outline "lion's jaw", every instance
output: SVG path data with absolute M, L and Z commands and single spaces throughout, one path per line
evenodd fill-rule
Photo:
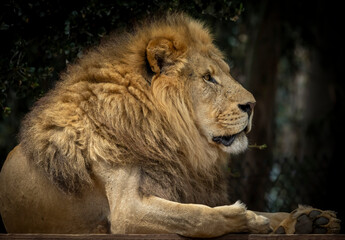
M 206 138 L 210 145 L 219 147 L 223 151 L 230 154 L 238 154 L 246 150 L 248 146 L 248 142 L 247 135 L 250 132 L 252 124 L 253 112 L 248 118 L 242 117 L 238 124 L 236 128 L 212 128 L 216 125 L 224 125 L 223 123 L 215 122 L 209 119 L 205 125 L 207 127 L 201 131 L 205 134 L 203 134 Z
M 222 136 L 212 137 L 212 142 L 217 144 L 222 151 L 233 154 L 237 154 L 242 152 L 246 149 L 248 145 L 248 141 L 245 133 L 243 131 L 234 135 L 226 136 Z
M 216 134 L 218 133 L 213 133 L 209 132 L 209 137 L 208 141 L 212 144 L 217 144 L 219 148 L 225 152 L 233 154 L 238 154 L 246 150 L 248 146 L 248 140 L 246 135 L 251 131 L 253 114 L 254 114 L 254 110 L 247 118 L 246 116 L 239 119 L 241 120 L 237 122 L 238 126 L 236 131 L 235 129 L 235 133 L 230 133 L 229 135 L 226 133 L 219 135 Z

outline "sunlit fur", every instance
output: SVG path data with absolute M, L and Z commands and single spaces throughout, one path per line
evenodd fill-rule
M 211 36 L 203 24 L 182 14 L 172 14 L 167 17 L 149 22 L 136 28 L 132 33 L 123 33 L 109 37 L 101 46 L 88 52 L 77 62 L 71 65 L 53 90 L 37 102 L 33 109 L 26 117 L 23 122 L 20 135 L 21 144 L 27 157 L 36 163 L 59 188 L 68 193 L 77 193 L 94 185 L 94 178 L 93 165 L 97 162 L 106 162 L 111 167 L 140 165 L 142 175 L 140 191 L 144 194 L 151 194 L 171 200 L 183 202 L 199 202 L 211 205 L 219 205 L 227 202 L 226 191 L 226 182 L 223 177 L 224 165 L 228 156 L 225 152 L 241 152 L 248 146 L 244 132 L 234 143 L 232 147 L 221 146 L 210 141 L 212 134 L 224 135 L 236 133 L 251 125 L 247 115 L 238 109 L 237 104 L 253 99 L 252 95 L 231 78 L 228 67 L 223 60 L 221 52 L 213 45 Z M 242 121 L 234 127 L 223 126 L 218 118 L 221 113 L 225 112 Z M 212 65 L 214 69 L 214 75 L 221 84 L 213 86 L 203 80 L 202 73 Z

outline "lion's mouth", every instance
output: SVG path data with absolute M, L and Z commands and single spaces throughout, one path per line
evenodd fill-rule
M 212 138 L 213 141 L 218 144 L 221 144 L 227 147 L 232 145 L 231 144 L 235 141 L 234 140 L 237 138 L 235 137 L 239 134 L 233 134 L 235 135 L 223 136 L 216 136 Z

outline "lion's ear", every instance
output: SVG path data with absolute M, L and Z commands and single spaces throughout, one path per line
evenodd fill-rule
M 152 71 L 157 74 L 159 74 L 164 71 L 164 67 L 173 65 L 176 61 L 176 60 L 185 50 L 185 48 L 183 44 L 179 44 L 175 41 L 172 41 L 165 38 L 156 38 L 151 40 L 150 41 L 146 48 L 146 52 L 147 60 L 150 66 Z

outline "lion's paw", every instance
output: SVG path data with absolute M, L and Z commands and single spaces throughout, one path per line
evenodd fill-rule
M 340 229 L 340 220 L 336 218 L 336 213 L 331 211 L 324 211 L 310 207 L 300 206 L 290 214 L 289 217 L 282 221 L 282 223 L 275 229 L 274 233 L 279 234 L 330 234 L 339 233 Z

